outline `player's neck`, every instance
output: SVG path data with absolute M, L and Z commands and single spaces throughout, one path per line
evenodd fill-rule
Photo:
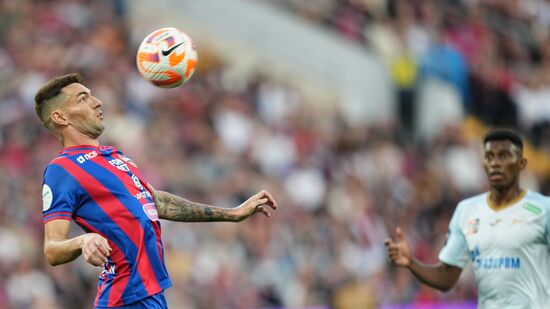
M 500 209 L 505 208 L 515 203 L 525 195 L 525 191 L 517 185 L 515 185 L 506 190 L 498 190 L 494 188 L 491 188 L 489 195 L 487 199 L 490 207 L 494 209 Z
M 78 134 L 75 135 L 71 134 L 67 134 L 62 136 L 61 136 L 60 140 L 63 147 L 69 147 L 82 145 L 86 145 L 99 146 L 99 142 L 97 139 L 89 137 L 89 136 Z

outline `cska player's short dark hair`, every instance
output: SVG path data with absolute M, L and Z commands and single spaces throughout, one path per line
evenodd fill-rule
M 42 123 L 48 128 L 50 123 L 49 115 L 53 109 L 52 105 L 56 105 L 54 101 L 59 95 L 64 87 L 74 83 L 78 83 L 82 84 L 83 78 L 79 74 L 75 73 L 71 73 L 63 76 L 56 77 L 51 80 L 38 90 L 35 96 L 35 110 Z

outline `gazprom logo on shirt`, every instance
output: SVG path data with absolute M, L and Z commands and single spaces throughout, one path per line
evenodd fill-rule
M 480 269 L 478 268 L 486 269 L 493 269 L 497 270 L 508 269 L 520 269 L 521 265 L 521 259 L 518 257 L 498 257 L 500 256 L 494 257 L 480 257 L 480 252 L 479 247 L 476 246 L 473 250 L 470 251 L 470 255 L 474 269 Z

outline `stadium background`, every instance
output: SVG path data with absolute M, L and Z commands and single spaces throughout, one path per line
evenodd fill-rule
M 257 217 L 241 224 L 215 223 L 205 224 L 163 223 L 163 238 L 174 287 L 166 293 L 172 308 L 401 308 L 457 306 L 463 308 L 475 300 L 475 282 L 470 269 L 463 274 L 457 287 L 445 294 L 420 286 L 407 271 L 393 269 L 386 261 L 383 240 L 399 225 L 405 229 L 417 257 L 433 262 L 444 241 L 448 221 L 458 200 L 487 189 L 480 161 L 480 137 L 489 126 L 502 125 L 518 128 L 528 140 L 529 168 L 523 179 L 524 186 L 548 194 L 550 190 L 550 0 L 475 0 L 415 1 L 381 0 L 178 1 L 68 0 L 41 1 L 0 0 L 0 253 L 0 308 L 89 308 L 95 294 L 98 271 L 80 260 L 54 268 L 47 265 L 42 255 L 41 180 L 43 168 L 61 147 L 40 125 L 33 111 L 33 97 L 37 88 L 50 77 L 75 71 L 84 75 L 87 85 L 105 102 L 107 128 L 101 143 L 116 145 L 137 162 L 147 179 L 156 186 L 193 200 L 224 206 L 237 205 L 245 196 L 263 187 L 272 192 L 281 207 L 271 219 Z M 188 85 L 174 90 L 158 90 L 138 77 L 134 61 L 136 48 L 146 34 L 161 26 L 177 26 L 197 40 L 200 68 Z

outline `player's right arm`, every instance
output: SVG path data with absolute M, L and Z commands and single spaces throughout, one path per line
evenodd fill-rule
M 50 164 L 46 169 L 44 176 L 43 190 L 42 191 L 44 226 L 45 230 L 44 237 L 44 253 L 48 263 L 54 266 L 70 262 L 82 254 L 87 262 L 95 266 L 99 266 L 106 262 L 111 250 L 107 240 L 101 235 L 94 233 L 88 233 L 73 238 L 69 238 L 70 221 L 76 208 L 80 201 L 81 191 L 82 190 L 78 182 L 61 166 L 54 164 Z
M 104 237 L 95 233 L 89 233 L 68 239 L 67 237 L 70 225 L 70 221 L 64 220 L 54 220 L 45 224 L 45 230 L 44 253 L 47 260 L 50 265 L 54 266 L 70 262 L 82 254 L 87 262 L 95 266 L 100 266 L 107 262 L 107 258 L 112 250 Z
M 384 243 L 387 249 L 388 256 L 391 262 L 399 266 L 408 268 L 411 272 L 418 280 L 427 285 L 442 291 L 448 291 L 455 285 L 463 269 L 442 262 L 432 265 L 423 263 L 412 257 L 410 248 L 400 228 L 397 228 L 395 240 L 391 239 L 386 239 Z

